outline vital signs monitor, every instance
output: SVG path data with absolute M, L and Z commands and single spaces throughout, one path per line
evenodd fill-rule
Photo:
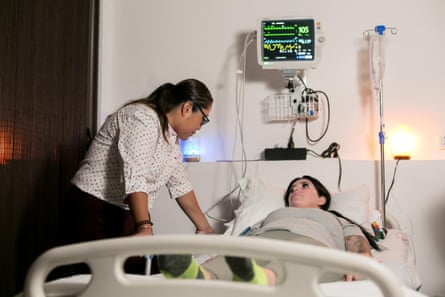
M 307 17 L 303 18 L 285 18 L 261 19 L 257 32 L 258 62 L 263 69 L 276 69 L 281 70 L 304 69 L 315 68 L 320 59 L 320 52 L 324 39 L 320 27 L 320 23 L 313 18 Z

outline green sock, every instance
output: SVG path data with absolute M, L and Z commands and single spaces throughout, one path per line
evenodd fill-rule
M 193 259 L 191 255 L 161 255 L 158 257 L 160 266 L 160 270 L 166 278 L 197 279 L 204 279 L 204 274 L 200 265 Z
M 263 268 L 257 264 L 255 260 L 251 259 L 242 258 L 234 257 L 226 257 L 226 260 L 233 274 L 233 280 L 236 281 L 247 282 L 255 284 L 264 285 L 268 285 L 268 282 L 266 274 Z
M 252 260 L 253 272 L 253 278 L 249 281 L 247 282 L 255 284 L 264 285 L 264 286 L 268 285 L 268 282 L 266 274 L 263 268 L 256 263 L 255 260 Z M 234 275 L 233 280 L 236 281 L 247 281 L 245 280 L 244 280 L 235 274 Z

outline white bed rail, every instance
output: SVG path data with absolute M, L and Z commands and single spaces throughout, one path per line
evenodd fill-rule
M 392 297 L 404 296 L 402 288 L 393 274 L 382 265 L 371 259 L 358 255 L 321 247 L 268 239 L 217 235 L 158 235 L 151 237 L 132 237 L 102 240 L 54 248 L 42 254 L 33 264 L 29 270 L 25 281 L 24 297 L 45 297 L 45 279 L 52 269 L 64 265 L 82 262 L 86 263 L 91 267 L 92 275 L 90 283 L 79 296 L 90 297 L 124 297 L 157 297 L 200 296 L 229 297 L 240 296 L 246 297 L 261 296 L 294 296 L 317 297 L 323 296 L 318 284 L 319 276 L 328 270 L 343 273 L 348 272 L 358 274 L 375 282 L 380 289 L 383 296 Z M 273 287 L 265 287 L 245 283 L 221 281 L 152 279 L 130 278 L 122 271 L 123 264 L 129 256 L 151 254 L 197 253 L 195 252 L 215 254 L 252 257 L 283 261 L 286 273 L 284 282 Z

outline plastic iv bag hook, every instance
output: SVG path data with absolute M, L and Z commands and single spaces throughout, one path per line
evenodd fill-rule
M 397 28 L 393 27 L 387 27 L 383 25 L 377 25 L 372 29 L 364 30 L 363 35 L 369 36 L 371 32 L 374 32 L 378 34 L 379 35 L 383 35 L 387 29 L 394 35 L 397 34 Z

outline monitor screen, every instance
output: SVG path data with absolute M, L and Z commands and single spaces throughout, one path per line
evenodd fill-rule
M 320 44 L 323 39 L 319 36 L 320 27 L 313 18 L 287 18 L 285 19 L 264 19 L 260 21 L 260 25 L 257 32 L 258 52 L 258 63 L 265 69 L 301 69 L 314 68 L 318 62 L 319 58 Z

